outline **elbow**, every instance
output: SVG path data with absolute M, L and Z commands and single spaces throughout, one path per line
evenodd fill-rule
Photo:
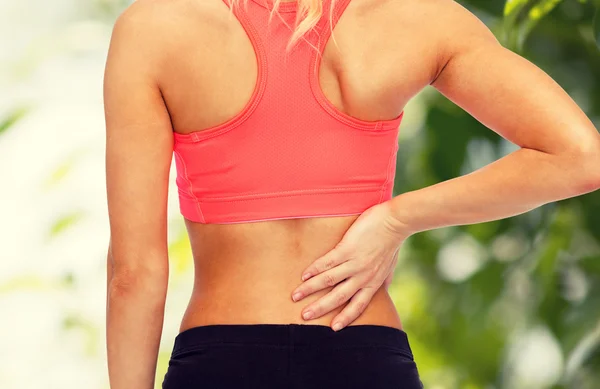
M 575 161 L 574 166 L 574 173 L 571 179 L 573 182 L 576 193 L 578 195 L 592 192 L 600 189 L 600 136 L 597 141 L 590 143 L 583 147 L 571 157 L 571 161 Z
M 134 267 L 122 265 L 114 265 L 113 272 L 109 284 L 109 296 L 112 298 L 120 298 L 129 296 L 142 294 L 149 298 L 165 298 L 168 280 L 168 267 L 159 269 L 147 267 Z
M 600 189 L 600 172 L 596 172 L 587 176 L 582 180 L 579 188 L 580 194 L 584 194 L 596 191 L 596 190 Z M 597 169 L 600 169 L 598 166 Z
M 593 192 L 599 189 L 600 189 L 600 179 L 589 179 L 586 181 L 581 181 L 581 183 L 576 188 L 577 195 L 581 195 Z

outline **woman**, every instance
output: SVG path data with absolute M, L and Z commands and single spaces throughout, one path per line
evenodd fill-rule
M 175 156 L 180 207 L 189 233 L 196 271 L 193 292 L 176 340 L 162 388 L 422 388 L 407 336 L 387 290 L 401 245 L 411 234 L 440 227 L 484 222 L 516 215 L 553 201 L 591 192 L 600 186 L 600 138 L 592 123 L 561 87 L 535 65 L 501 46 L 482 21 L 453 0 L 301 0 L 297 2 L 261 0 L 231 3 L 226 0 L 138 0 L 120 16 L 114 28 L 105 72 L 107 187 L 111 234 L 108 260 L 107 343 L 111 389 L 153 388 L 168 278 L 167 237 L 167 190 L 171 160 Z M 470 174 L 392 197 L 398 129 L 406 102 L 429 84 L 520 149 Z

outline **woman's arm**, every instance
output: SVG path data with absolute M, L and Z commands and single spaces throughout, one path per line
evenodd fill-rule
M 414 233 L 446 226 L 478 223 L 514 216 L 546 203 L 590 192 L 600 187 L 600 135 L 589 119 L 563 89 L 542 70 L 524 58 L 501 46 L 489 29 L 475 16 L 453 0 L 437 0 L 426 4 L 436 7 L 431 12 L 436 22 L 429 27 L 442 29 L 442 46 L 439 71 L 432 85 L 447 97 L 499 135 L 520 146 L 518 150 L 474 172 L 421 189 L 401 194 L 367 210 L 353 223 L 335 248 L 316 260 L 303 271 L 302 283 L 292 292 L 292 296 L 298 292 L 304 297 L 328 287 L 335 286 L 330 292 L 303 308 L 303 313 L 311 310 L 313 320 L 349 302 L 332 321 L 332 328 L 338 322 L 343 328 L 360 316 L 376 292 L 394 269 L 399 248 L 407 237 Z
M 557 83 L 539 68 L 524 58 L 501 46 L 487 27 L 477 18 L 453 0 L 444 17 L 454 21 L 443 45 L 443 69 L 431 85 L 482 123 L 506 139 L 520 146 L 518 150 L 474 172 L 422 189 L 398 195 L 390 201 L 394 215 L 412 233 L 446 226 L 469 224 L 495 220 L 520 214 L 546 203 L 571 197 L 593 191 L 600 187 L 600 134 L 586 115 Z
M 162 329 L 168 277 L 167 214 L 167 200 L 169 173 L 172 159 L 173 136 L 171 122 L 156 81 L 160 46 L 148 27 L 148 15 L 134 3 L 119 18 L 115 24 L 108 54 L 104 79 L 104 100 L 106 123 L 106 178 L 110 234 L 107 275 L 107 348 L 110 389 L 153 389 L 158 351 Z

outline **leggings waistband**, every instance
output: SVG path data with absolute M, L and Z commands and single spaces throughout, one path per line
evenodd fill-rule
M 399 349 L 412 355 L 406 331 L 392 327 L 368 324 L 348 326 L 337 332 L 325 325 L 297 324 L 216 324 L 193 327 L 185 330 L 178 334 L 175 339 L 173 353 L 199 345 L 222 344 L 232 343 L 243 344 L 255 344 L 277 346 L 286 346 L 290 345 L 294 347 L 313 346 L 328 348 L 361 347 L 370 347 L 375 346 Z

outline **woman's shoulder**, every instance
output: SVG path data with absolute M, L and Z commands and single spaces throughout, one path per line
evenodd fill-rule
M 376 9 L 380 9 L 392 19 L 399 21 L 401 20 L 405 25 L 416 26 L 436 32 L 460 31 L 461 28 L 468 27 L 473 24 L 482 24 L 483 22 L 472 12 L 465 6 L 455 0 L 404 0 L 400 1 L 392 0 L 385 0 L 382 2 L 379 0 L 350 0 L 353 1 L 360 1 L 360 7 Z
M 125 46 L 144 51 L 149 55 L 155 54 L 163 59 L 167 58 L 171 55 L 175 55 L 193 43 L 195 46 L 202 45 L 203 39 L 210 42 L 219 31 L 217 27 L 224 25 L 224 21 L 228 14 L 228 9 L 222 0 L 136 0 L 119 14 L 113 28 L 113 40 L 121 41 Z
M 193 26 L 197 28 L 205 26 L 227 14 L 228 8 L 222 0 L 136 0 L 122 11 L 118 17 L 115 25 L 127 25 L 134 26 L 138 33 L 142 33 L 155 36 L 180 33 Z

